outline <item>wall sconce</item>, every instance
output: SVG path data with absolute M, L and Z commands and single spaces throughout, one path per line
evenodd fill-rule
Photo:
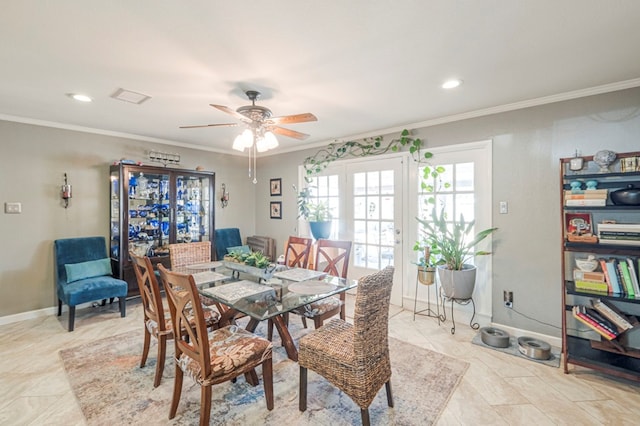
M 69 199 L 72 198 L 72 187 L 69 183 L 68 185 L 67 175 L 68 174 L 64 173 L 64 183 L 61 187 L 61 197 L 64 202 L 64 207 L 67 208 L 69 204 Z
M 222 208 L 223 208 L 227 207 L 229 199 L 229 192 L 226 191 L 226 186 L 223 182 L 221 186 L 222 194 L 220 199 Z

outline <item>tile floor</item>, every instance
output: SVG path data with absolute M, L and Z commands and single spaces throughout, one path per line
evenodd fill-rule
M 547 366 L 473 345 L 471 341 L 475 332 L 464 324 L 458 324 L 456 335 L 450 335 L 449 324 L 438 326 L 436 319 L 418 316 L 414 322 L 412 312 L 392 305 L 390 313 L 390 334 L 394 337 L 467 361 L 470 365 L 462 381 L 452 396 L 438 424 L 443 425 L 537 425 L 574 424 L 587 425 L 614 424 L 640 425 L 640 386 L 599 375 L 585 369 L 574 369 L 574 373 L 565 376 L 561 369 Z M 69 385 L 58 354 L 59 349 L 97 340 L 110 335 L 140 328 L 142 324 L 142 312 L 137 300 L 129 300 L 126 319 L 121 319 L 117 310 L 117 304 L 77 311 L 75 332 L 66 332 L 67 316 L 51 316 L 0 326 L 0 425 L 84 425 L 85 421 Z M 348 313 L 353 305 L 353 296 L 348 296 Z

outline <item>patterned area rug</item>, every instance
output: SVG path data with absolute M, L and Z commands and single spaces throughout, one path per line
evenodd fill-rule
M 122 334 L 59 352 L 71 385 L 89 425 L 198 425 L 200 402 L 200 388 L 185 376 L 183 390 L 176 417 L 172 420 L 167 420 L 173 387 L 173 341 L 168 343 L 166 366 L 160 387 L 153 389 L 157 346 L 153 340 L 146 367 L 139 368 L 143 337 L 142 330 Z M 243 376 L 235 383 L 226 383 L 214 386 L 211 414 L 211 424 L 238 425 L 348 425 L 360 423 L 360 410 L 351 400 L 315 373 L 309 371 L 307 411 L 303 413 L 298 410 L 299 365 L 289 359 L 274 332 L 274 409 L 270 413 L 266 408 L 262 383 L 255 388 L 248 385 Z M 436 422 L 468 366 L 465 362 L 394 339 L 390 338 L 394 408 L 387 407 L 386 393 L 383 387 L 370 407 L 371 422 L 375 425 L 428 425 Z M 297 327 L 291 331 L 295 340 L 308 331 Z

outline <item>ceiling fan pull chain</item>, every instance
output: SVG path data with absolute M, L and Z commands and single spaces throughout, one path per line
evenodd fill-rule
M 254 177 L 253 180 L 253 184 L 257 184 L 257 168 L 256 161 L 257 157 L 256 148 L 256 143 L 254 143 L 253 146 L 253 173 Z

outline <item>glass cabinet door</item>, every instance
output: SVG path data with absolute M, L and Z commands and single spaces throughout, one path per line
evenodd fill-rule
M 182 174 L 178 174 L 176 178 L 176 243 L 184 242 L 209 241 L 210 239 L 210 190 L 211 184 L 209 176 L 203 176 Z
M 124 177 L 128 180 L 128 211 L 124 212 L 128 218 L 128 227 L 129 249 L 139 255 L 145 255 L 152 256 L 169 254 L 165 246 L 169 243 L 170 233 L 170 198 L 169 187 L 170 177 L 169 173 L 165 173 L 150 171 L 139 171 L 134 169 L 127 172 Z
M 110 256 L 115 259 L 119 259 L 120 247 L 121 218 L 120 215 L 120 186 L 119 171 L 117 170 L 111 170 L 110 175 L 110 241 L 109 246 L 110 252 Z

